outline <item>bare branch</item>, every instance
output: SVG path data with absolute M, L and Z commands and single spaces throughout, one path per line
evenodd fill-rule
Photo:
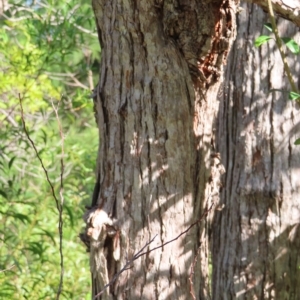
M 42 168 L 46 176 L 47 181 L 51 189 L 53 197 L 55 200 L 57 210 L 59 211 L 60 209 L 59 201 L 55 193 L 54 188 L 50 180 L 47 169 L 45 167 L 43 162 L 33 141 L 30 137 L 27 129 L 24 117 L 24 112 L 22 103 L 22 99 L 19 93 L 19 100 L 21 111 L 21 118 L 25 134 L 33 148 L 35 152 L 36 156 L 40 162 Z
M 5 269 L 1 270 L 0 269 L 0 273 L 3 272 L 7 271 L 13 268 L 15 265 L 11 265 L 11 266 Z
M 70 86 L 80 87 L 87 90 L 91 89 L 87 86 L 83 84 L 75 77 L 76 75 L 77 74 L 69 73 L 60 73 L 46 72 L 44 73 L 48 75 L 48 77 L 54 80 L 63 80 L 65 84 L 69 85 Z M 66 77 L 71 79 L 74 82 L 68 81 L 66 81 Z
M 24 112 L 23 108 L 21 95 L 19 93 L 19 100 L 21 111 L 21 118 L 25 134 L 33 148 L 38 159 L 45 174 L 48 183 L 51 189 L 52 195 L 55 201 L 57 210 L 58 210 L 59 216 L 59 222 L 58 227 L 60 243 L 59 247 L 60 257 L 60 263 L 61 267 L 59 287 L 57 292 L 56 299 L 58 300 L 62 291 L 63 281 L 63 275 L 64 271 L 63 266 L 64 265 L 63 260 L 62 244 L 63 232 L 62 209 L 63 199 L 62 197 L 61 204 L 59 201 L 57 197 L 55 192 L 54 187 L 49 177 L 48 172 L 44 165 L 44 164 L 32 139 L 31 139 L 27 129 L 24 117 Z M 62 181 L 63 175 L 63 170 L 64 166 L 62 161 L 61 166 L 61 192 L 63 187 Z M 62 136 L 61 126 L 59 121 L 59 125 L 61 136 Z M 54 109 L 56 114 L 57 114 L 57 110 Z M 63 151 L 63 145 L 62 147 L 62 153 Z M 63 140 L 62 138 L 62 142 L 63 144 Z M 57 117 L 58 119 L 58 114 Z
M 79 30 L 92 36 L 96 37 L 99 35 L 96 33 L 92 32 L 92 31 L 85 28 L 81 26 L 74 23 L 73 26 Z
M 274 10 L 275 13 L 279 16 L 288 20 L 292 22 L 298 26 L 300 26 L 300 5 L 299 1 L 283 0 L 272 0 L 272 6 Z M 248 2 L 257 4 L 262 7 L 265 11 L 268 11 L 268 1 L 266 0 L 245 0 Z
M 0 110 L 5 116 L 4 120 L 2 120 L 2 122 L 0 124 L 2 124 L 6 119 L 15 127 L 19 126 L 18 125 L 17 123 L 11 115 L 14 110 L 15 109 L 17 105 L 15 105 L 11 110 L 10 112 L 6 112 L 6 110 L 2 109 L 0 109 Z
M 58 113 L 58 108 L 56 108 L 52 100 L 51 102 L 52 106 L 55 112 L 56 117 L 59 129 L 60 136 L 61 138 L 61 157 L 60 161 L 61 165 L 60 182 L 60 197 L 61 203 L 60 201 L 59 220 L 59 242 L 60 262 L 61 270 L 60 277 L 60 281 L 58 290 L 57 295 L 57 299 L 59 299 L 59 296 L 62 291 L 63 283 L 64 268 L 63 251 L 63 244 L 62 246 L 63 240 L 63 216 L 62 218 L 63 208 L 64 199 L 63 194 L 63 186 L 64 164 L 64 137 L 61 124 Z

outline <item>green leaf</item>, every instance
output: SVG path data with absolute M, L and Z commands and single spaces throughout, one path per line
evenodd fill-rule
M 16 178 L 13 178 L 13 180 L 10 180 L 10 179 L 7 181 L 10 188 L 12 188 L 14 184 L 14 179 Z
M 289 100 L 298 100 L 300 98 L 300 94 L 295 92 L 289 92 Z
M 296 41 L 289 37 L 284 37 L 282 38 L 281 38 L 284 43 L 290 51 L 294 54 L 296 54 L 296 55 L 300 53 L 300 48 Z
M 269 40 L 272 39 L 270 36 L 262 35 L 260 36 L 255 40 L 254 45 L 257 47 L 259 47 L 265 43 Z
M 41 129 L 41 131 L 43 135 L 42 137 L 44 144 L 47 144 L 47 134 L 45 130 L 43 129 Z
M 27 224 L 25 223 L 30 223 L 31 220 L 30 219 L 28 216 L 20 213 L 8 213 L 6 214 L 16 219 L 19 219 L 22 223 Z
M 294 143 L 294 145 L 300 145 L 300 138 L 298 138 Z
M 42 242 L 29 242 L 27 247 L 24 247 L 23 250 L 27 250 L 32 252 L 32 253 L 36 254 L 41 258 L 43 255 L 45 251 L 48 247 L 42 244 L 40 243 Z
M 265 23 L 264 26 L 268 31 L 273 32 L 273 29 L 271 23 Z
M 6 193 L 2 190 L 0 190 L 0 196 L 1 194 L 3 198 L 8 199 L 8 197 Z
M 64 207 L 69 217 L 72 229 L 74 226 L 74 219 L 73 215 L 72 210 L 68 205 L 65 205 Z
M 14 158 L 11 158 L 8 164 L 9 169 L 11 169 L 11 167 L 13 163 L 16 158 L 16 156 L 12 157 Z
M 53 244 L 56 245 L 56 243 L 53 235 L 50 231 L 40 228 L 39 230 L 43 231 L 42 232 L 34 233 L 33 235 L 47 236 L 48 237 L 52 240 Z
M 22 264 L 14 257 L 12 257 L 13 261 L 14 261 L 14 265 L 16 265 L 16 266 L 21 273 L 22 271 Z

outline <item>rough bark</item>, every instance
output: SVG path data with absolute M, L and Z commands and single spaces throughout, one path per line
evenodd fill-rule
M 215 192 L 216 177 L 211 177 L 211 153 L 214 149 L 214 120 L 217 110 L 217 94 L 223 64 L 235 32 L 235 14 L 236 3 L 229 1 L 208 1 L 201 3 L 197 1 L 156 1 L 93 0 L 102 52 L 99 84 L 95 92 L 96 114 L 99 128 L 100 144 L 98 159 L 97 183 L 95 187 L 93 206 L 85 215 L 87 224 L 86 235 L 81 237 L 89 244 L 94 297 L 126 262 L 154 236 L 159 235 L 148 248 L 156 246 L 173 238 L 198 219 L 211 200 L 210 195 Z M 118 280 L 100 299 L 190 299 L 189 273 L 199 246 L 201 251 L 196 264 L 193 278 L 195 298 L 200 299 L 209 299 L 208 267 L 207 223 L 205 219 L 184 237 L 135 261 L 130 269 L 123 273 Z
M 263 30 L 263 25 L 267 20 L 267 16 L 256 5 L 243 5 L 243 9 L 238 18 L 238 34 L 226 67 L 224 87 L 220 102 L 218 133 L 218 146 L 222 162 L 226 168 L 220 202 L 224 208 L 215 215 L 213 231 L 213 299 L 286 299 L 293 300 L 300 299 L 300 278 L 299 274 L 300 256 L 300 207 L 299 203 L 300 183 L 300 148 L 293 143 L 300 135 L 300 120 L 299 105 L 288 100 L 287 93 L 269 92 L 273 89 L 290 90 L 276 44 L 272 42 L 258 49 L 253 46 L 254 40 Z M 299 34 L 294 26 L 286 20 L 279 20 L 280 35 L 292 37 L 299 41 Z M 295 81 L 299 84 L 300 56 L 288 55 L 288 60 L 293 72 Z

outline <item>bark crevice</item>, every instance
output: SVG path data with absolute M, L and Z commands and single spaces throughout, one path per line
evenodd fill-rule
M 145 0 L 128 2 L 120 0 L 111 1 L 93 0 L 94 8 L 102 51 L 100 80 L 95 98 L 100 139 L 98 162 L 100 188 L 95 209 L 109 218 L 100 224 L 87 221 L 87 231 L 114 226 L 119 233 L 120 255 L 118 260 L 106 251 L 116 251 L 105 230 L 101 231 L 105 236 L 91 235 L 91 269 L 94 282 L 93 295 L 97 294 L 111 273 L 110 269 L 117 272 L 126 262 L 128 257 L 140 249 L 157 233 L 160 237 L 153 246 L 175 237 L 196 220 L 217 196 L 219 189 L 220 163 L 211 156 L 214 145 L 215 119 L 218 105 L 217 96 L 224 62 L 235 34 L 235 21 L 234 16 L 237 3 L 233 1 L 219 1 L 203 3 L 195 0 L 190 2 L 170 0 L 153 3 Z M 190 289 L 188 282 L 190 268 L 200 244 L 202 249 L 195 266 L 195 275 L 193 281 L 195 293 L 199 299 L 209 299 L 210 293 L 208 286 L 208 245 L 207 234 L 209 220 L 205 220 L 196 228 L 192 228 L 188 235 L 137 260 L 132 269 L 122 273 L 117 283 L 110 288 L 110 293 L 103 295 L 103 299 L 183 299 L 189 295 Z

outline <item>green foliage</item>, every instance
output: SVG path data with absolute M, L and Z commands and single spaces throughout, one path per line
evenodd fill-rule
M 281 37 L 282 42 L 286 45 L 286 46 L 293 54 L 298 55 L 300 52 L 300 48 L 298 43 L 293 39 L 289 37 Z M 270 40 L 274 40 L 273 39 L 271 36 L 267 35 L 260 35 L 259 37 L 255 39 L 254 45 L 257 47 L 259 47 L 261 46 Z M 264 26 L 266 29 L 272 33 L 273 32 L 272 25 L 269 23 L 264 24 Z
M 300 138 L 299 138 L 293 143 L 296 145 L 300 145 Z M 300 266 L 299 267 L 300 269 Z
M 285 37 L 281 38 L 284 43 L 290 51 L 294 54 L 296 54 L 296 55 L 300 53 L 299 48 L 299 46 L 296 41 L 289 37 Z
M 63 247 L 65 262 L 64 285 L 61 299 L 87 299 L 90 294 L 90 277 L 88 257 L 78 238 L 82 222 L 84 205 L 90 203 L 91 193 L 94 183 L 94 173 L 98 140 L 98 133 L 94 120 L 91 101 L 88 97 L 93 86 L 98 65 L 96 59 L 99 55 L 99 49 L 90 2 L 85 0 L 77 1 L 47 1 L 49 2 L 11 1 L 11 8 L 4 12 L 5 16 L 0 16 L 0 140 L 0 225 L 0 299 L 55 299 L 59 281 L 58 222 L 58 215 L 53 197 L 39 163 L 23 131 L 18 103 L 20 94 L 23 100 L 26 123 L 31 137 L 34 141 L 57 193 L 59 189 L 61 144 L 58 126 L 52 105 L 58 106 L 65 140 L 64 210 L 63 214 L 64 226 Z
M 272 39 L 270 36 L 262 35 L 258 37 L 255 41 L 255 46 L 258 47 L 259 47 L 265 43 L 269 40 Z
M 284 63 L 285 71 L 286 72 L 290 82 L 293 91 L 288 92 L 288 99 L 294 101 L 299 101 L 300 97 L 300 94 L 296 89 L 295 83 L 294 83 L 288 66 L 286 62 L 285 63 L 285 58 L 283 52 L 281 48 L 280 41 L 281 40 L 285 45 L 293 54 L 298 55 L 300 52 L 300 47 L 298 43 L 293 39 L 289 37 L 283 37 L 279 38 L 277 34 L 277 37 L 277 39 L 275 39 L 277 45 L 281 53 L 282 59 Z M 268 35 L 262 35 L 255 39 L 254 44 L 257 47 L 259 47 L 267 42 L 273 38 Z M 271 23 L 267 23 L 263 25 L 269 32 L 274 33 L 275 33 L 276 36 L 277 32 L 278 31 L 274 31 Z M 298 139 L 293 143 L 296 145 L 300 145 L 300 139 Z M 285 91 L 276 89 L 274 89 L 270 91 L 286 92 Z M 274 20 L 273 24 L 275 29 L 276 25 L 276 24 Z
M 300 98 L 300 94 L 295 92 L 289 92 L 289 100 L 298 100 Z
M 273 32 L 272 24 L 270 23 L 265 23 L 264 26 L 269 32 Z

